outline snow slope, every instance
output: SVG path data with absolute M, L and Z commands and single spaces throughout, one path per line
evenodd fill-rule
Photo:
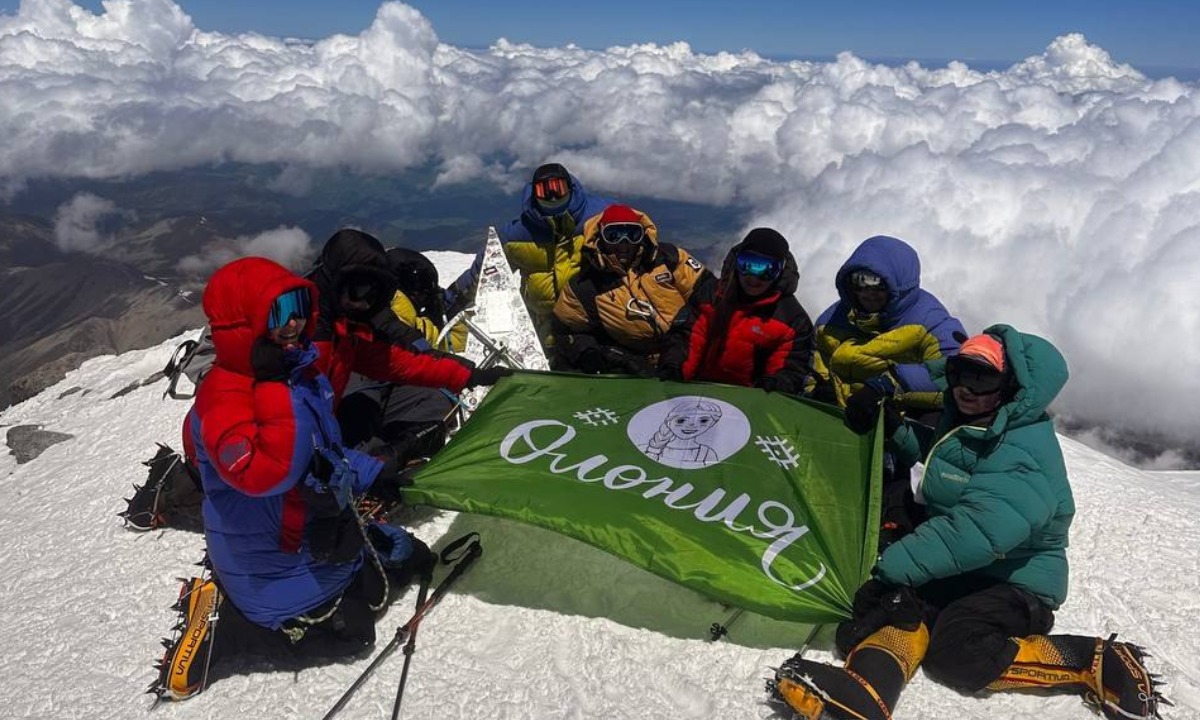
M 473 528 L 482 532 L 485 556 L 422 625 L 405 699 L 404 718 L 766 718 L 762 680 L 803 641 L 807 627 L 744 617 L 721 643 L 706 643 L 707 626 L 726 614 L 719 606 L 580 543 L 517 523 L 429 510 L 413 510 L 412 525 L 419 536 L 435 545 Z M 11 455 L 0 456 L 0 717 L 119 719 L 139 715 L 152 704 L 145 690 L 174 616 L 177 577 L 191 573 L 202 552 L 202 536 L 180 531 L 135 534 L 123 529 L 117 513 L 133 482 L 141 483 L 157 440 L 175 445 L 187 403 L 161 399 L 164 380 L 111 400 L 112 394 L 162 368 L 180 337 L 149 350 L 92 359 L 51 389 L 0 414 L 0 430 L 32 423 L 77 436 L 19 467 Z M 1116 633 L 1151 650 L 1153 667 L 1169 680 L 1167 718 L 1200 718 L 1200 524 L 1200 486 L 1185 474 L 1149 473 L 1133 469 L 1069 439 L 1062 439 L 1079 508 L 1071 539 L 1071 597 L 1058 616 L 1057 632 Z M 157 718 L 233 717 L 253 710 L 258 717 L 320 717 L 370 662 L 370 656 L 356 661 L 300 669 L 242 665 L 243 674 L 219 680 L 193 701 L 157 708 Z M 1087 718 L 1093 715 L 1075 697 L 961 696 L 918 675 L 900 701 L 898 718 Z M 399 653 L 384 664 L 339 715 L 345 718 L 388 718 L 402 660 Z M 410 589 L 378 624 L 382 644 L 407 617 L 416 593 Z M 437 258 L 447 283 L 470 257 Z M 831 631 L 820 633 L 809 655 L 830 658 Z

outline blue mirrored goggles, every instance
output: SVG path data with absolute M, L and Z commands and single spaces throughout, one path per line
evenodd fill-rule
M 617 245 L 624 243 L 635 245 L 643 240 L 645 231 L 641 223 L 623 222 L 607 224 L 601 228 L 600 234 L 603 241 L 610 245 Z
M 777 278 L 782 272 L 784 264 L 782 259 L 772 258 L 749 251 L 741 251 L 736 258 L 736 270 L 741 275 L 753 277 L 763 280 L 771 281 Z
M 298 288 L 284 293 L 277 297 L 272 305 L 267 322 L 268 330 L 275 330 L 284 326 L 294 317 L 306 321 L 311 311 L 311 299 L 309 291 L 303 288 Z

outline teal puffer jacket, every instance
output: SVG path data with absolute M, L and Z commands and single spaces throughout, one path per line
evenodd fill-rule
M 935 579 L 978 573 L 1026 589 L 1054 609 L 1067 598 L 1068 566 L 1065 550 L 1075 507 L 1061 450 L 1046 408 L 1068 380 L 1067 366 L 1060 352 L 1045 339 L 1020 332 L 1007 325 L 994 325 L 985 331 L 1002 339 L 1018 390 L 998 411 L 989 427 L 962 425 L 951 393 L 946 393 L 942 423 L 934 434 L 920 432 L 920 426 L 905 423 L 891 439 L 900 455 L 910 461 L 924 459 L 925 469 L 920 485 L 930 517 L 913 532 L 887 548 L 877 564 L 876 575 L 887 582 L 918 586 Z

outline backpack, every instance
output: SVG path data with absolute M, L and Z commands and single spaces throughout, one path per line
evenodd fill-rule
M 215 348 L 212 341 L 211 329 L 206 325 L 198 338 L 186 340 L 177 347 L 163 371 L 163 375 L 169 379 L 169 385 L 163 396 L 164 400 L 168 395 L 174 399 L 185 400 L 193 398 L 196 390 L 204 376 L 211 368 L 215 361 Z M 177 384 L 181 376 L 186 376 L 193 385 L 193 391 L 189 394 L 177 391 Z

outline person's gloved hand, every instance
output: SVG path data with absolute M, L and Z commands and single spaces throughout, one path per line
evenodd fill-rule
M 473 368 L 470 375 L 466 387 L 488 386 L 492 386 L 501 378 L 510 376 L 514 373 L 511 368 L 504 366 L 495 366 L 488 368 Z
M 580 372 L 588 374 L 599 374 L 603 372 L 605 368 L 605 360 L 599 348 L 593 347 L 586 349 L 578 355 L 575 364 Z
M 656 369 L 655 374 L 660 381 L 674 381 L 676 382 L 683 381 L 682 368 L 672 365 L 661 365 Z
M 265 337 L 259 337 L 252 346 L 251 359 L 251 366 L 255 379 L 259 381 L 275 381 L 288 379 L 289 371 L 284 348 Z
M 755 382 L 755 387 L 762 389 L 769 393 L 779 391 L 780 387 L 779 380 L 773 376 L 765 376 Z
M 874 388 L 868 385 L 864 386 L 852 393 L 847 399 L 845 408 L 844 421 L 845 426 L 856 434 L 863 435 L 869 432 L 875 427 L 877 418 L 880 411 L 880 404 L 884 396 Z
M 855 595 L 852 606 L 852 619 L 839 624 L 835 636 L 835 645 L 844 656 L 864 640 L 883 627 L 894 626 L 907 630 L 914 630 L 924 619 L 925 605 L 913 588 L 906 586 L 897 586 L 873 577 L 859 588 Z

